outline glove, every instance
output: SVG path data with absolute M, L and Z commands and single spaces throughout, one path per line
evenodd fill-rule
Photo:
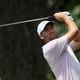
M 68 16 L 69 14 L 70 16 L 70 12 L 66 12 L 68 11 L 64 12 L 63 13 Z
M 69 19 L 73 20 L 72 16 L 70 16 L 70 12 L 69 12 L 65 11 L 67 12 L 62 12 L 69 17 Z
M 72 16 L 68 16 L 69 18 L 69 19 L 73 20 Z

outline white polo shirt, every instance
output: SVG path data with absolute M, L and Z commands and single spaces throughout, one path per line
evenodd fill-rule
M 80 80 L 80 64 L 72 50 L 68 43 L 68 39 L 67 35 L 65 35 L 57 39 L 51 41 L 46 44 L 42 47 L 43 51 L 44 58 L 46 59 L 49 65 L 57 80 Z

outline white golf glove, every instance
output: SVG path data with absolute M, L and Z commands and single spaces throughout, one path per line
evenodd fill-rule
M 70 16 L 70 12 L 69 12 L 65 11 L 67 12 L 62 12 L 69 17 L 69 19 L 73 20 L 72 16 Z

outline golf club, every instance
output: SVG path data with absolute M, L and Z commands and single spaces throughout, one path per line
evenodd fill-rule
M 5 24 L 0 25 L 0 27 L 8 26 L 20 24 L 24 23 L 28 23 L 38 21 L 51 19 L 55 20 L 54 16 L 50 16 L 46 17 L 40 18 L 35 19 L 27 20 L 16 22 Z

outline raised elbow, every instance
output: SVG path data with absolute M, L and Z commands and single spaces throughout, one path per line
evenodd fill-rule
M 78 28 L 74 30 L 74 34 L 77 35 L 79 34 L 79 29 Z

